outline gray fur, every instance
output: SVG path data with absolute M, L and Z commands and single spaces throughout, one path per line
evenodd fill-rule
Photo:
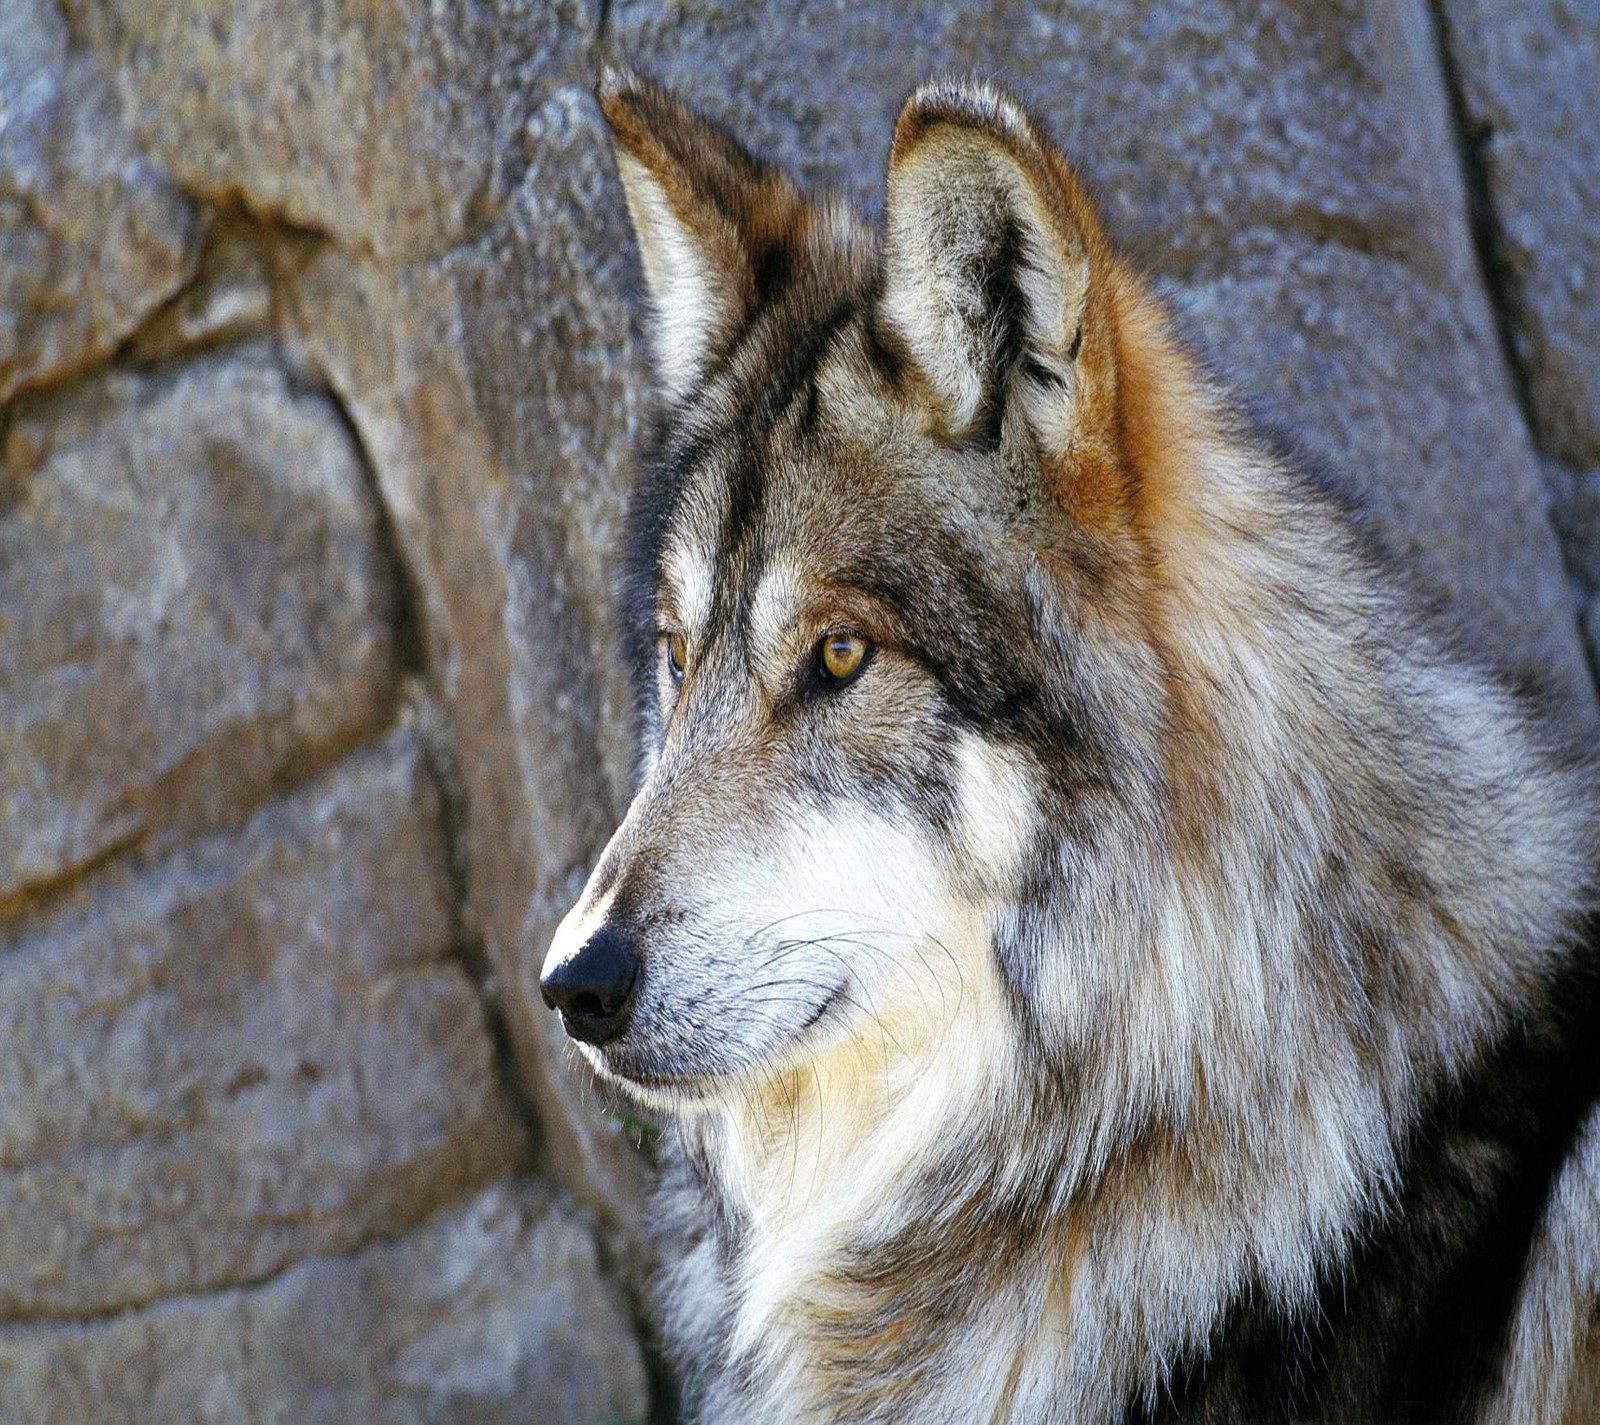
M 1471 661 L 1338 495 L 1255 440 L 1177 341 L 1144 284 L 1112 254 L 1070 170 L 1021 110 L 989 89 L 931 85 L 906 105 L 889 168 L 888 255 L 837 205 L 816 208 L 684 108 L 639 80 L 614 74 L 602 85 L 658 306 L 694 302 L 694 273 L 714 271 L 710 324 L 658 311 L 672 406 L 640 527 L 643 784 L 549 956 L 554 966 L 606 923 L 634 937 L 644 966 L 626 1034 L 586 1054 L 594 1068 L 672 1119 L 660 1212 L 671 1242 L 661 1297 L 670 1347 L 706 1421 L 1102 1421 L 1172 1408 L 1229 1419 L 1218 1388 L 1181 1393 L 1247 1310 L 1312 1324 L 1433 1160 L 1415 1146 L 1424 1124 L 1460 1159 L 1446 1105 L 1590 952 L 1597 813 L 1591 769 L 1564 751 L 1535 706 Z M 872 657 L 848 687 L 818 677 L 818 640 L 841 629 L 870 639 Z M 1545 1240 L 1595 1213 L 1576 1170 Z M 1383 1403 L 1390 1363 L 1374 1360 L 1346 1398 Z M 1438 1253 L 1468 1250 L 1470 1211 L 1451 1206 Z M 681 632 L 689 657 L 680 687 L 654 639 Z M 1331 1374 L 1296 1404 L 1309 1419 L 1347 1388 Z M 1471 1368 L 1518 1390 L 1519 1362 L 1486 1355 Z M 1547 1245 L 1522 1289 L 1527 1304 L 1553 1279 Z M 1576 1380 L 1586 1368 L 1580 1344 L 1559 1359 Z M 1396 1298 L 1397 1333 L 1423 1308 Z M 1570 1314 L 1595 1302 L 1549 1287 Z

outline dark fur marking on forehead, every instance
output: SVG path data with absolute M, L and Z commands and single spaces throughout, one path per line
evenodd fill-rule
M 656 701 L 655 676 L 656 605 L 665 535 L 690 474 L 707 459 L 715 441 L 709 434 L 691 425 L 658 417 L 646 439 L 640 462 L 648 474 L 635 482 L 628 511 L 628 527 L 622 574 L 622 597 L 619 609 L 622 645 L 632 676 L 637 732 Z
M 804 439 L 815 435 L 818 426 L 820 411 L 820 384 L 814 371 L 801 393 L 801 399 L 797 402 L 799 413 L 796 424 L 797 434 Z
M 841 282 L 820 321 L 803 322 L 804 295 L 795 291 L 798 274 L 770 265 L 767 276 L 782 280 L 789 299 L 766 312 L 720 355 L 701 383 L 701 393 L 714 383 L 726 389 L 729 376 L 745 366 L 747 375 L 734 385 L 740 396 L 733 410 L 714 423 L 704 420 L 707 410 L 696 392 L 676 411 L 661 412 L 647 437 L 641 463 L 646 473 L 635 485 L 629 515 L 629 534 L 623 585 L 623 644 L 633 671 L 636 710 L 642 718 L 655 699 L 653 664 L 657 601 L 666 539 L 690 491 L 713 474 L 725 451 L 736 452 L 724 467 L 730 508 L 718 541 L 716 567 L 723 570 L 759 512 L 765 485 L 761 452 L 771 430 L 802 394 L 807 401 L 801 420 L 815 419 L 816 372 L 835 341 L 860 308 L 861 294 Z M 728 613 L 724 587 L 719 583 L 714 618 Z
M 794 257 L 789 247 L 782 244 L 773 244 L 759 253 L 753 268 L 754 283 L 758 304 L 765 306 L 773 301 L 790 282 L 794 272 Z
M 740 435 L 740 455 L 728 472 L 728 500 L 726 518 L 718 541 L 717 567 L 725 568 L 741 547 L 760 510 L 766 486 L 765 447 L 772 430 L 815 376 L 818 367 L 840 330 L 851 320 L 857 305 L 852 293 L 835 302 L 821 320 L 800 327 L 788 312 L 774 312 L 771 324 L 758 324 L 747 339 L 751 345 L 759 342 L 764 350 L 757 354 L 756 374 L 733 420 Z

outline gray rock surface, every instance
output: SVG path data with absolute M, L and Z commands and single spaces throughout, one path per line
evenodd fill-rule
M 511 196 L 506 219 L 444 266 L 462 329 L 460 360 L 472 411 L 507 478 L 512 520 L 501 557 L 507 580 L 498 632 L 507 652 L 504 692 L 508 743 L 520 770 L 523 805 L 512 819 L 518 840 L 505 842 L 505 820 L 472 828 L 476 863 L 493 869 L 483 907 L 490 949 L 508 992 L 525 1058 L 590 1158 L 610 1159 L 617 1144 L 586 1129 L 594 1108 L 573 1091 L 564 1032 L 538 999 L 537 976 L 545 948 L 626 805 L 632 754 L 626 740 L 629 687 L 615 649 L 615 553 L 620 545 L 632 443 L 638 437 L 646 371 L 621 292 L 627 273 L 628 239 L 599 112 L 588 93 L 567 87 L 554 95 L 528 121 L 540 139 L 540 156 Z M 631 1193 L 625 1166 L 605 1170 L 621 1178 L 606 1194 Z
M 265 805 L 239 833 L 203 837 L 153 865 L 118 870 L 0 936 L 0 1319 L 108 1312 L 164 1296 L 250 1282 L 311 1253 L 344 1249 L 406 1225 L 508 1166 L 521 1146 L 492 1067 L 492 1047 L 475 990 L 452 955 L 451 892 L 437 796 L 413 737 L 401 737 L 353 758 L 291 797 Z
M 0 17 L 0 403 L 25 385 L 60 376 L 106 354 L 186 280 L 200 223 L 193 204 L 170 180 L 159 162 L 137 149 L 126 129 L 107 71 L 94 57 L 71 53 L 65 24 L 49 0 L 9 0 Z
M 1395 42 L 1383 8 L 1353 0 L 1255 5 L 1235 0 L 1187 0 L 1136 9 L 1113 4 L 1043 7 L 1020 0 L 1000 0 L 980 10 L 933 4 L 822 9 L 794 0 L 727 6 L 711 0 L 617 0 L 611 19 L 613 45 L 730 122 L 749 144 L 783 161 L 810 183 L 838 188 L 877 210 L 893 122 L 906 95 L 932 73 L 976 74 L 995 79 L 1026 98 L 1091 181 L 1117 236 L 1160 272 L 1179 274 L 1225 262 L 1236 234 L 1255 225 L 1306 231 L 1415 253 L 1427 247 L 1426 228 L 1440 216 L 1418 207 L 1406 133 L 1388 121 L 1407 100 L 1404 74 L 1392 74 L 1383 48 Z
M 16 411 L 2 451 L 8 499 L 0 507 L 0 898 L 60 877 L 162 826 L 220 818 L 279 778 L 328 757 L 375 727 L 391 705 L 398 666 L 389 622 L 393 580 L 376 537 L 378 520 L 350 434 L 327 399 L 296 391 L 266 353 L 248 351 L 146 376 L 119 372 L 97 377 Z
M 1600 589 L 1600 467 L 1587 470 L 1575 470 L 1556 460 L 1546 460 L 1544 473 L 1551 492 L 1552 515 L 1574 579 L 1585 591 Z
M 491 216 L 518 161 L 517 145 L 505 129 L 526 101 L 526 89 L 560 59 L 586 47 L 590 22 L 577 1 L 506 0 L 482 5 L 448 5 L 419 0 L 321 0 L 306 4 L 240 4 L 233 0 L 63 0 L 73 31 L 113 61 L 120 91 L 141 138 L 189 190 L 220 201 L 242 200 L 252 211 L 332 235 L 351 246 L 384 254 L 439 251 Z
M 0 1329 L 0 1419 L 38 1425 L 150 1425 L 155 1422 L 249 1425 L 265 1420 L 324 1425 L 643 1425 L 647 1404 L 644 1366 L 623 1299 L 600 1275 L 590 1224 L 542 1186 L 500 1181 L 429 1219 L 410 1235 L 341 1258 L 308 1260 L 260 1287 L 178 1299 L 98 1322 Z
M 510 196 L 502 219 L 437 262 L 391 268 L 326 247 L 281 255 L 288 347 L 340 394 L 372 458 L 421 607 L 429 656 L 454 728 L 472 730 L 459 741 L 464 853 L 473 918 L 493 967 L 519 1068 L 540 1108 L 552 1172 L 612 1221 L 633 1222 L 640 1205 L 641 1160 L 624 1133 L 603 1119 L 534 983 L 551 931 L 580 886 L 623 805 L 631 755 L 626 742 L 626 682 L 611 645 L 611 568 L 644 389 L 643 361 L 621 293 L 629 261 L 625 220 L 596 106 L 586 92 L 563 86 L 530 115 L 523 132 L 537 139 L 536 158 Z
M 1464 136 L 1487 189 L 1488 210 L 1483 214 L 1496 278 L 1502 283 L 1506 315 L 1540 443 L 1549 452 L 1575 464 L 1600 462 L 1600 219 L 1600 6 L 1589 0 L 1522 0 L 1514 6 L 1489 0 L 1443 0 L 1441 14 L 1467 130 Z
M 890 128 L 903 96 L 931 71 L 992 74 L 1030 98 L 1089 177 L 1118 239 L 1164 282 L 1193 334 L 1268 419 L 1369 491 L 1394 540 L 1434 574 L 1497 655 L 1545 668 L 1580 724 L 1596 717 L 1576 616 L 1600 637 L 1600 601 L 1574 597 L 1545 505 L 1548 479 L 1568 571 L 1600 586 L 1595 374 L 1596 13 L 1554 0 L 1514 9 L 1470 0 L 1181 0 L 1163 6 L 713 4 L 711 0 L 318 0 L 293 6 L 177 0 L 9 0 L 0 22 L 0 1421 L 591 1421 L 641 1417 L 649 1404 L 631 1298 L 645 1160 L 598 1108 L 533 987 L 547 939 L 627 799 L 627 684 L 612 640 L 614 551 L 649 394 L 627 222 L 589 82 L 603 51 L 641 63 L 803 175 L 877 207 Z M 1480 262 L 1470 217 L 1480 201 L 1491 261 Z

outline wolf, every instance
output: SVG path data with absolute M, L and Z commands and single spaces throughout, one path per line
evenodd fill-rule
M 797 183 L 647 79 L 609 70 L 597 90 L 639 247 L 663 412 L 634 509 L 626 640 L 640 680 L 638 793 L 548 950 L 541 989 L 594 1073 L 662 1116 L 662 1332 L 692 1417 L 715 1422 L 1567 1422 L 1600 1421 L 1600 1006 L 1596 949 L 1600 814 L 1594 766 L 1536 694 L 1485 663 L 1340 483 L 1265 440 L 1183 340 L 1152 287 L 1115 251 L 1075 171 L 1021 106 L 985 83 L 931 82 L 909 98 L 894 129 L 881 225 Z

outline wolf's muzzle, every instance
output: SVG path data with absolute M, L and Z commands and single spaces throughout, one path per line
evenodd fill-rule
M 567 1032 L 574 1038 L 597 1046 L 618 1038 L 626 1029 L 641 966 L 630 937 L 609 923 L 596 931 L 577 953 L 563 960 L 540 978 L 541 995 L 548 1007 L 560 1010 Z

